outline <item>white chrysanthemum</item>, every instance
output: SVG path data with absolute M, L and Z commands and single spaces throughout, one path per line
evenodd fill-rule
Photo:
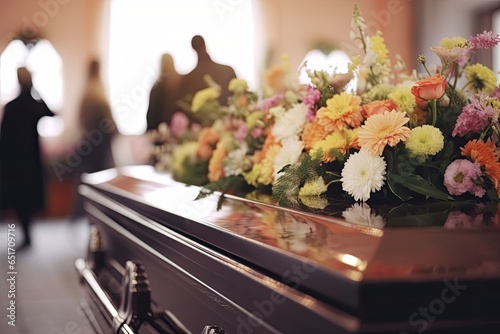
M 274 171 L 276 177 L 278 173 L 284 166 L 290 164 L 294 164 L 298 162 L 301 154 L 304 148 L 303 142 L 299 140 L 297 136 L 293 137 L 289 137 L 282 142 L 282 146 L 280 150 L 276 156 L 274 162 Z
M 383 217 L 372 212 L 372 211 L 369 205 L 365 203 L 355 203 L 355 204 L 343 212 L 342 215 L 347 222 L 362 225 L 370 226 L 380 228 L 384 227 L 386 223 Z
M 383 157 L 369 155 L 371 154 L 367 151 L 363 149 L 351 155 L 346 162 L 341 174 L 342 176 L 341 180 L 343 190 L 350 194 L 357 201 L 365 201 L 369 199 L 371 193 L 380 190 L 384 184 L 386 171 L 386 163 Z
M 275 124 L 273 128 L 272 133 L 278 141 L 282 141 L 287 138 L 298 135 L 302 129 L 306 121 L 308 110 L 308 106 L 302 103 L 295 104 L 295 105 L 280 116 L 276 120 Z

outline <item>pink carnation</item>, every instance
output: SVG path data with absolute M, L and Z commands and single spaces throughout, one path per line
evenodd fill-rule
M 493 107 L 486 104 L 486 95 L 482 94 L 477 96 L 474 96 L 470 104 L 466 105 L 462 110 L 462 112 L 457 119 L 452 135 L 454 138 L 456 135 L 463 136 L 470 132 L 479 133 L 487 127 L 492 121 L 497 122 L 498 114 Z
M 480 198 L 484 196 L 486 192 L 484 188 L 477 184 L 481 179 L 482 173 L 480 164 L 472 162 L 466 159 L 459 159 L 452 162 L 447 168 L 444 175 L 444 184 L 451 195 L 461 195 L 468 192 Z

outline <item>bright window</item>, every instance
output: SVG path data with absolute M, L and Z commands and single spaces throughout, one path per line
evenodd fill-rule
M 299 80 L 303 83 L 309 83 L 310 79 L 305 70 L 306 68 L 311 71 L 315 70 L 319 71 L 323 70 L 331 74 L 343 73 L 347 73 L 350 60 L 346 53 L 340 50 L 334 50 L 327 54 L 317 49 L 314 49 L 308 52 L 301 63 L 300 69 Z M 347 91 L 354 89 L 355 85 L 355 80 L 352 80 L 347 87 Z
M 173 55 L 177 71 L 182 74 L 189 72 L 196 64 L 196 55 L 191 47 L 191 38 L 197 34 L 204 36 L 208 51 L 214 61 L 232 66 L 239 77 L 247 80 L 251 88 L 255 88 L 254 35 L 252 5 L 250 1 L 220 0 L 216 1 L 198 0 L 175 1 L 155 0 L 112 0 L 110 10 L 109 90 L 111 106 L 120 132 L 124 134 L 142 134 L 146 128 L 146 114 L 150 89 L 157 77 L 161 55 L 167 52 Z
M 33 86 L 37 92 L 51 110 L 57 113 L 61 109 L 63 102 L 63 82 L 62 61 L 60 56 L 50 42 L 46 40 L 40 40 L 33 46 L 27 47 L 21 40 L 12 40 L 0 56 L 0 103 L 2 106 L 17 97 L 19 93 L 19 86 L 17 78 L 17 68 L 25 66 L 32 73 Z M 43 118 L 39 124 L 38 129 L 41 136 L 57 136 L 62 132 L 63 128 L 62 118 L 56 116 L 51 118 Z

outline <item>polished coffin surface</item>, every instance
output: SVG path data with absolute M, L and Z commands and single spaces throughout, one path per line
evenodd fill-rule
M 88 200 L 87 210 L 91 223 L 98 225 L 106 236 L 108 257 L 124 265 L 127 260 L 139 258 L 146 268 L 151 284 L 152 298 L 160 308 L 171 310 L 187 328 L 196 333 L 208 324 L 217 324 L 231 333 L 360 332 L 383 333 L 420 330 L 456 333 L 458 327 L 466 331 L 480 328 L 494 332 L 499 329 L 500 265 L 500 230 L 497 225 L 473 228 L 444 229 L 437 227 L 411 228 L 380 228 L 351 224 L 342 219 L 287 209 L 257 201 L 227 196 L 221 208 L 217 209 L 218 195 L 195 201 L 200 189 L 175 182 L 168 175 L 156 173 L 150 166 L 138 166 L 106 171 L 86 176 L 81 192 Z

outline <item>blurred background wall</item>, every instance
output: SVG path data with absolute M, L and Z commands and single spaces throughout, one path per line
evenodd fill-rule
M 145 159 L 144 136 L 147 95 L 156 78 L 161 52 L 168 52 L 174 55 L 177 71 L 187 73 L 196 64 L 196 57 L 190 45 L 190 37 L 196 34 L 204 34 L 208 49 L 214 60 L 233 66 L 240 78 L 247 79 L 252 88 L 258 89 L 264 70 L 280 62 L 281 54 L 287 53 L 293 65 L 297 70 L 308 51 L 318 48 L 326 52 L 341 48 L 350 57 L 356 52 L 349 35 L 354 4 L 358 4 L 370 30 L 382 30 L 392 60 L 399 53 L 409 68 L 419 67 L 416 61 L 417 54 L 424 53 L 435 63 L 429 47 L 437 44 L 442 37 L 462 36 L 467 38 L 486 29 L 493 29 L 499 34 L 499 17 L 500 1 L 483 0 L 281 0 L 145 0 L 24 0 L 22 1 L 0 1 L 0 52 L 4 54 L 10 42 L 20 34 L 35 36 L 49 41 L 60 57 L 62 65 L 62 103 L 56 112 L 65 124 L 61 132 L 47 133 L 42 141 L 49 173 L 53 173 L 53 161 L 63 160 L 78 139 L 76 114 L 86 76 L 87 61 L 92 57 L 99 56 L 103 65 L 103 77 L 122 138 L 115 149 L 119 164 L 143 163 Z M 68 195 L 70 180 L 52 177 L 51 202 L 47 215 L 64 215 L 71 199 Z M 498 70 L 497 55 L 489 53 L 481 56 Z M 0 91 L 7 89 L 3 81 Z M 0 73 L 8 70 L 3 66 Z

